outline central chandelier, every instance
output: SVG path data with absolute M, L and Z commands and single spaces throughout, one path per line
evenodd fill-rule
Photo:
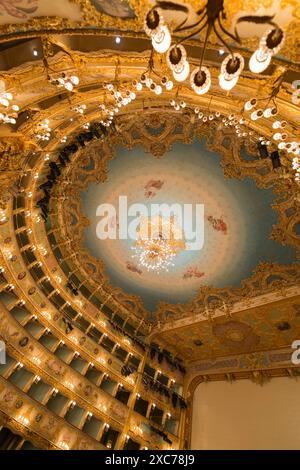
M 166 53 L 167 64 L 171 70 L 176 81 L 183 82 L 190 76 L 191 87 L 199 95 L 207 93 L 211 85 L 211 74 L 209 70 L 203 63 L 205 52 L 209 37 L 213 31 L 221 43 L 225 46 L 230 54 L 222 61 L 219 77 L 219 84 L 222 89 L 229 91 L 237 84 L 239 77 L 244 68 L 245 62 L 243 56 L 239 53 L 233 52 L 225 38 L 233 40 L 237 45 L 242 43 L 235 26 L 234 34 L 228 31 L 224 26 L 223 22 L 226 18 L 226 13 L 224 9 L 224 0 L 207 0 L 206 6 L 196 12 L 199 19 L 193 24 L 186 26 L 189 10 L 185 5 L 167 1 L 157 1 L 155 6 L 149 10 L 145 18 L 144 27 L 145 32 L 151 39 L 154 50 L 161 54 Z M 249 62 L 249 68 L 254 73 L 261 73 L 269 66 L 272 56 L 278 53 L 284 41 L 284 33 L 278 25 L 273 22 L 273 16 L 245 16 L 238 19 L 236 24 L 243 22 L 250 22 L 256 24 L 265 24 L 271 26 L 261 38 L 258 49 L 253 53 Z M 202 32 L 206 29 L 199 66 L 190 73 L 190 67 L 185 49 L 182 43 L 187 40 Z M 174 33 L 187 33 L 185 37 L 179 39 L 172 45 L 172 37 L 163 14 L 164 10 L 185 14 L 186 18 L 174 29 Z
M 180 250 L 185 248 L 185 244 L 183 238 L 183 233 L 179 226 L 176 223 L 174 217 L 165 218 L 161 216 L 155 216 L 148 218 L 142 218 L 136 233 L 137 237 L 135 244 L 132 248 L 134 252 L 133 257 L 138 260 L 140 266 L 145 268 L 151 272 L 155 272 L 158 274 L 163 271 L 168 272 L 170 267 L 174 266 L 174 261 Z

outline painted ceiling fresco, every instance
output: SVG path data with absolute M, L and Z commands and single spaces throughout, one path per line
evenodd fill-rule
M 33 18 L 48 16 L 59 16 L 63 18 L 67 18 L 74 21 L 78 21 L 82 19 L 79 6 L 67 0 L 53 0 L 50 2 L 46 0 L 0 0 L 0 24 L 15 23 L 23 23 L 28 21 Z
M 186 361 L 210 360 L 211 366 L 216 357 L 240 354 L 247 352 L 272 350 L 290 346 L 292 342 L 300 337 L 300 296 L 292 299 L 286 299 L 275 303 L 245 310 L 234 315 L 234 318 L 217 318 L 212 322 L 206 321 L 172 330 L 159 334 L 159 338 L 168 348 L 172 349 L 176 346 Z
M 132 18 L 136 15 L 127 0 L 91 0 L 91 2 L 95 7 L 99 11 L 107 14 L 113 17 L 128 18 Z
M 89 250 L 93 257 L 104 261 L 105 271 L 114 287 L 121 287 L 126 293 L 140 296 L 146 309 L 154 311 L 159 301 L 165 301 L 172 304 L 189 302 L 203 285 L 218 288 L 239 286 L 242 280 L 250 277 L 255 267 L 261 262 L 274 262 L 282 264 L 290 264 L 296 260 L 293 247 L 283 246 L 270 238 L 272 227 L 277 223 L 278 215 L 271 207 L 274 197 L 272 190 L 258 190 L 254 181 L 249 179 L 242 181 L 224 179 L 219 154 L 208 151 L 203 142 L 197 141 L 190 145 L 175 143 L 172 149 L 159 160 L 148 154 L 139 146 L 130 151 L 119 149 L 116 158 L 110 161 L 107 181 L 97 184 L 91 182 L 86 192 L 82 194 L 83 212 L 91 224 L 85 231 L 85 247 Z M 156 273 L 147 271 L 133 256 L 132 248 L 135 240 L 98 240 L 96 230 L 100 217 L 96 217 L 96 211 L 99 204 L 108 202 L 118 209 L 120 195 L 127 196 L 129 206 L 134 203 L 143 203 L 149 208 L 152 203 L 184 204 L 188 203 L 204 205 L 204 244 L 201 250 L 191 251 L 181 250 L 174 261 L 174 266 L 167 272 Z M 110 224 L 118 224 L 118 216 L 111 219 Z

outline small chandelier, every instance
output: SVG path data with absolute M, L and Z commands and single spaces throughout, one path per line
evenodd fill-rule
M 13 95 L 9 92 L 6 91 L 4 81 L 0 80 L 0 108 L 2 108 L 0 112 L 0 123 L 9 124 L 15 124 L 18 116 L 19 106 L 11 103 L 13 99 Z
M 237 84 L 239 77 L 244 68 L 244 59 L 241 54 L 233 52 L 224 37 L 228 38 L 241 45 L 241 40 L 236 31 L 233 35 L 223 26 L 223 20 L 227 17 L 224 8 L 224 0 L 207 0 L 206 6 L 196 12 L 199 19 L 193 24 L 186 26 L 189 11 L 186 6 L 178 3 L 158 1 L 154 7 L 149 10 L 145 18 L 144 27 L 145 32 L 151 39 L 154 50 L 161 54 L 166 53 L 167 64 L 172 71 L 174 79 L 179 82 L 184 82 L 190 74 L 191 87 L 199 95 L 207 93 L 211 85 L 211 75 L 209 69 L 203 65 L 204 56 L 209 37 L 212 31 L 230 53 L 222 63 L 219 78 L 219 84 L 222 89 L 229 91 Z M 254 73 L 261 73 L 267 68 L 271 61 L 272 56 L 278 53 L 283 44 L 285 36 L 283 31 L 273 21 L 273 16 L 246 16 L 238 19 L 236 24 L 247 22 L 270 25 L 272 28 L 267 31 L 260 40 L 259 47 L 253 54 L 249 62 L 249 68 Z M 201 33 L 206 28 L 206 32 L 199 66 L 190 73 L 190 68 L 183 42 Z M 175 33 L 187 32 L 187 35 L 171 45 L 171 35 L 163 15 L 163 10 L 169 10 L 173 12 L 179 12 L 186 15 L 185 20 L 174 29 Z
M 63 73 L 55 78 L 54 78 L 49 75 L 48 76 L 48 81 L 53 85 L 57 86 L 57 88 L 64 88 L 68 91 L 71 92 L 73 91 L 75 87 L 79 85 L 79 80 L 78 76 L 74 75 L 68 75 L 65 73 Z
M 45 141 L 49 141 L 50 139 L 52 129 L 49 126 L 49 119 L 45 119 L 42 121 L 36 126 L 35 131 L 35 136 L 38 140 Z
M 164 218 L 161 216 L 154 216 L 156 217 L 145 218 L 141 220 L 141 223 L 137 231 L 137 239 L 135 244 L 132 248 L 134 252 L 133 258 L 137 259 L 140 266 L 145 268 L 151 272 L 155 272 L 158 274 L 163 271 L 168 272 L 171 267 L 174 266 L 174 261 L 180 250 L 185 248 L 185 244 L 183 240 L 183 234 L 181 229 L 175 223 L 174 217 L 168 218 Z

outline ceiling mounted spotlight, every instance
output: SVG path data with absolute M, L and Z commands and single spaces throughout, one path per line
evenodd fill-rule
M 221 44 L 230 54 L 222 63 L 221 72 L 219 76 L 219 83 L 222 89 L 229 91 L 235 86 L 244 67 L 244 60 L 242 56 L 233 52 L 227 41 L 230 40 L 241 45 L 242 42 L 237 32 L 236 26 L 243 22 L 269 25 L 273 28 L 267 31 L 260 40 L 259 49 L 254 52 L 249 63 L 250 70 L 255 73 L 259 73 L 266 69 L 272 58 L 280 49 L 284 41 L 284 32 L 273 21 L 273 16 L 243 16 L 236 21 L 234 33 L 229 32 L 223 24 L 226 14 L 224 7 L 224 0 L 207 0 L 206 5 L 195 12 L 198 18 L 194 23 L 187 26 L 188 22 L 189 8 L 185 5 L 169 1 L 158 1 L 147 13 L 144 24 L 145 33 L 151 38 L 154 50 L 160 53 L 167 52 L 167 62 L 173 73 L 174 78 L 178 81 L 185 81 L 189 74 L 189 65 L 184 47 L 182 46 L 183 42 L 199 34 L 205 29 L 205 37 L 200 60 L 199 68 L 192 72 L 191 83 L 193 89 L 197 94 L 205 93 L 209 88 L 208 84 L 210 80 L 208 74 L 199 74 L 199 70 L 203 71 L 202 65 L 206 48 L 210 36 L 213 31 Z M 181 38 L 171 46 L 171 35 L 168 27 L 165 23 L 165 18 L 170 11 L 170 17 L 174 18 L 174 13 L 185 15 L 185 19 L 173 29 L 173 33 L 186 33 L 185 37 Z M 225 51 L 223 48 L 218 51 L 221 56 Z

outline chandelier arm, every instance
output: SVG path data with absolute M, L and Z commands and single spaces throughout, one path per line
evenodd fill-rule
M 181 44 L 183 42 L 198 34 L 204 29 L 208 22 L 208 19 L 203 26 L 196 31 L 192 33 L 186 37 L 183 38 L 174 45 L 177 46 Z
M 205 38 L 202 49 L 201 53 L 200 64 L 199 66 L 200 70 L 203 62 L 203 61 L 206 48 L 208 39 L 210 35 L 212 27 L 213 27 L 213 23 L 209 23 L 207 28 Z
M 182 29 L 181 25 L 182 26 L 186 23 L 187 19 L 186 19 L 178 26 L 174 29 L 174 32 L 179 32 L 189 30 L 199 25 L 204 19 L 206 15 L 206 11 L 201 18 L 195 23 L 189 26 L 183 27 Z
M 219 33 L 216 28 L 214 24 L 213 28 L 215 33 L 217 37 L 222 43 L 230 53 L 232 57 L 232 61 L 233 59 L 235 62 L 234 55 L 234 54 L 230 46 L 228 46 L 228 45 Z
M 239 44 L 241 44 L 241 42 L 240 38 L 236 35 L 234 35 L 225 29 L 225 28 L 222 24 L 220 17 L 219 15 L 218 18 L 218 23 L 220 27 L 220 28 L 223 32 L 225 34 L 231 38 L 236 42 Z

